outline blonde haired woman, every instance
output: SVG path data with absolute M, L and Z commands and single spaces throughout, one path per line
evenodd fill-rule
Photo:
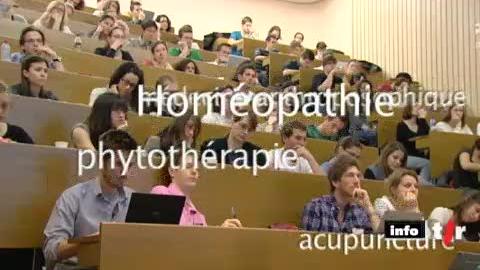
M 73 6 L 69 3 L 66 4 L 62 2 L 58 1 L 51 1 L 47 7 L 45 12 L 33 23 L 33 26 L 40 28 L 47 29 L 57 30 L 69 34 L 73 34 L 73 33 L 68 26 L 68 19 L 67 8 L 73 10 Z
M 380 218 L 383 217 L 386 212 L 390 211 L 413 212 L 419 212 L 418 203 L 419 181 L 417 173 L 411 170 L 401 168 L 395 170 L 386 180 L 387 195 L 376 199 L 374 203 L 375 212 Z

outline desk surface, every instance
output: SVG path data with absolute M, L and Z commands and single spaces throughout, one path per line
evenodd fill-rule
M 360 269 L 359 265 L 368 266 L 368 269 L 389 269 L 399 269 L 403 270 L 407 267 L 414 269 L 447 269 L 458 251 L 480 252 L 480 245 L 476 243 L 458 243 L 453 251 L 444 250 L 439 241 L 435 241 L 435 251 L 433 242 L 429 241 L 430 245 L 428 250 L 407 250 L 407 243 L 398 243 L 399 248 L 404 247 L 403 251 L 394 250 L 393 243 L 388 251 L 386 241 L 373 238 L 372 250 L 354 250 L 345 255 L 343 249 L 336 249 L 337 238 L 343 246 L 345 235 L 334 234 L 324 235 L 318 238 L 321 246 L 327 246 L 326 239 L 331 238 L 332 250 L 300 250 L 300 243 L 309 236 L 316 235 L 298 231 L 286 231 L 263 229 L 232 229 L 216 227 L 195 227 L 162 225 L 106 223 L 101 226 L 100 255 L 100 269 L 156 269 L 160 268 L 185 269 L 304 269 L 308 267 L 331 269 Z

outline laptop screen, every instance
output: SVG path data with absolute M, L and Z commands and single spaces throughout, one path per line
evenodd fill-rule
M 125 222 L 130 223 L 143 223 L 166 224 L 179 224 L 185 201 L 185 196 L 162 195 L 143 193 L 133 193 L 131 197 L 129 206 L 126 217 Z

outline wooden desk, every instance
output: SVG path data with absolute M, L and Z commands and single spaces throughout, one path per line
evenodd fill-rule
M 81 181 L 92 179 L 96 174 L 95 169 L 87 170 L 82 177 L 77 177 L 79 156 L 76 150 L 33 145 L 13 144 L 0 144 L 0 170 L 2 174 L 2 182 L 0 190 L 0 216 L 9 218 L 0 218 L 0 248 L 24 248 L 41 246 L 43 230 L 56 200 L 66 188 Z M 251 171 L 234 169 L 228 166 L 225 170 L 200 170 L 201 179 L 192 197 L 199 210 L 206 215 L 207 221 L 213 225 L 220 224 L 223 220 L 231 215 L 231 206 L 235 207 L 238 216 L 246 227 L 265 228 L 274 223 L 289 223 L 299 224 L 304 205 L 313 198 L 329 193 L 329 184 L 327 178 L 321 176 L 268 171 L 260 171 L 258 176 L 253 176 Z M 442 206 L 448 207 L 457 203 L 463 195 L 456 190 L 428 187 L 421 187 L 419 195 L 420 209 L 428 215 L 434 207 Z M 128 183 L 131 188 L 140 192 L 149 192 L 153 185 L 158 184 L 158 170 L 137 170 L 132 173 Z M 372 200 L 384 195 L 386 191 L 383 181 L 363 181 L 362 185 L 368 192 Z
M 101 269 L 136 269 L 140 270 L 147 269 L 169 268 L 176 269 L 252 269 L 298 269 L 301 265 L 302 269 L 326 268 L 331 269 L 358 269 L 359 264 L 373 270 L 380 269 L 384 270 L 386 265 L 393 270 L 402 270 L 411 265 L 415 265 L 415 269 L 448 269 L 458 251 L 480 252 L 478 243 L 458 243 L 455 251 L 448 251 L 439 246 L 440 242 L 436 242 L 437 249 L 425 251 L 411 250 L 398 251 L 391 249 L 387 250 L 385 240 L 379 242 L 381 246 L 374 245 L 375 249 L 366 251 L 360 250 L 350 251 L 348 256 L 344 255 L 342 250 L 301 250 L 298 243 L 305 238 L 306 232 L 272 230 L 264 229 L 230 229 L 214 227 L 194 227 L 141 224 L 126 224 L 104 223 L 101 227 L 100 239 L 96 248 L 100 254 L 100 258 L 97 262 Z M 321 246 L 327 246 L 326 235 L 318 241 Z M 331 234 L 333 240 L 340 236 Z M 80 248 L 80 254 L 84 255 L 84 249 Z M 95 256 L 87 258 L 94 262 Z
M 289 61 L 298 59 L 297 58 L 296 56 L 281 53 L 277 53 L 271 52 L 269 55 L 269 85 L 273 86 L 274 85 L 283 81 L 284 79 L 283 73 L 283 68 L 285 64 Z

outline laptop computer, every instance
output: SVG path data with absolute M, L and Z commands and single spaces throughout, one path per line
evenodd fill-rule
M 127 223 L 143 223 L 166 224 L 179 224 L 182 212 L 185 202 L 185 196 L 162 195 L 143 193 L 132 193 L 125 221 Z
M 480 268 L 480 253 L 460 252 L 456 255 L 455 259 L 451 265 L 450 264 L 449 270 L 479 270 Z

